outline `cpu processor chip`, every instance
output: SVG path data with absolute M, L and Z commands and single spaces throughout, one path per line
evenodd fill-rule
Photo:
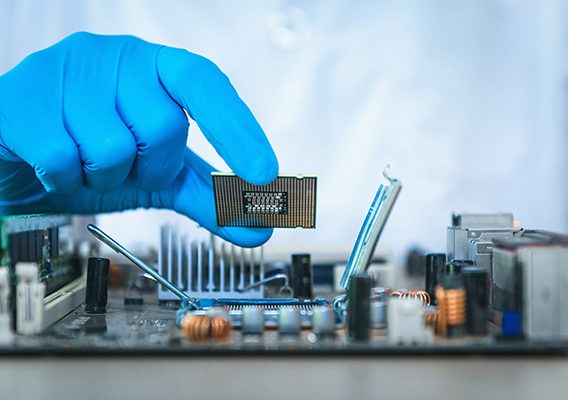
M 271 183 L 264 185 L 254 185 L 249 183 L 232 173 L 213 172 L 212 175 L 217 221 L 218 226 L 265 227 L 292 228 L 298 227 L 307 228 L 315 228 L 316 200 L 316 193 L 317 177 L 300 175 L 280 175 Z

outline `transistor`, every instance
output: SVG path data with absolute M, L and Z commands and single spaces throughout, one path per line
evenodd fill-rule
M 426 269 L 425 278 L 426 276 L 425 289 L 429 294 L 431 299 L 435 299 L 435 289 L 437 285 L 442 283 L 445 271 L 446 258 L 446 254 L 442 253 L 430 253 L 426 255 Z
M 218 226 L 266 227 L 289 228 L 315 228 L 316 204 L 316 190 L 317 180 L 316 176 L 292 175 L 280 175 L 267 185 L 254 185 L 249 183 L 232 173 L 213 172 L 212 175 L 217 221 Z
M 88 261 L 87 280 L 85 304 L 85 312 L 89 314 L 102 314 L 106 313 L 106 308 L 108 296 L 108 284 L 110 260 L 108 258 L 90 257 Z
M 488 272 L 482 268 L 474 267 L 468 267 L 463 269 L 462 275 L 466 292 L 466 329 L 469 334 L 487 334 L 488 298 Z
M 312 267 L 310 254 L 292 254 L 292 259 L 290 275 L 291 275 L 291 284 L 295 297 L 301 299 L 311 299 L 313 296 L 313 267 Z
M 350 339 L 360 341 L 365 341 L 369 339 L 370 319 L 370 301 L 372 281 L 371 277 L 367 273 L 356 274 L 351 277 L 351 284 L 349 288 L 348 319 L 348 334 Z

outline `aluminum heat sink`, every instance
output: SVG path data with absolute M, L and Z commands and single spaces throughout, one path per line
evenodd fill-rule
M 188 235 L 180 235 L 173 226 L 166 225 L 161 227 L 158 266 L 160 274 L 189 296 L 198 299 L 210 298 L 227 299 L 255 299 L 264 297 L 263 286 L 250 288 L 264 279 L 264 271 L 263 248 L 247 249 L 235 246 L 211 234 L 207 237 L 195 238 L 190 239 Z M 178 300 L 177 296 L 168 289 L 159 284 L 158 297 L 160 301 Z

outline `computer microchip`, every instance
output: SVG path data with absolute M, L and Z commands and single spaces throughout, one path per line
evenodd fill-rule
M 217 221 L 218 226 L 266 227 L 291 228 L 299 227 L 306 228 L 315 228 L 316 200 L 316 190 L 317 178 L 313 176 L 280 175 L 271 183 L 264 185 L 254 185 L 249 183 L 232 173 L 212 172 Z

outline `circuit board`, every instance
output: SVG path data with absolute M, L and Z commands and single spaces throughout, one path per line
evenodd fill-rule
M 52 265 L 51 245 L 61 241 L 61 236 L 45 231 L 37 223 L 51 222 L 53 218 L 25 219 L 20 231 L 14 232 L 9 224 L 2 225 L 9 244 L 3 251 L 6 267 L 0 269 L 0 355 L 29 354 L 76 355 L 93 354 L 172 355 L 340 355 L 568 354 L 568 303 L 561 289 L 568 276 L 568 236 L 545 231 L 513 228 L 510 215 L 506 226 L 496 217 L 498 223 L 480 228 L 466 218 L 448 228 L 448 253 L 425 253 L 414 258 L 420 279 L 396 282 L 388 287 L 378 286 L 370 265 L 364 273 L 348 269 L 349 284 L 342 288 L 332 274 L 316 274 L 309 254 L 291 254 L 291 262 L 279 261 L 265 262 L 262 248 L 258 253 L 229 246 L 209 236 L 208 245 L 201 239 L 194 244 L 174 235 L 171 229 L 162 229 L 157 264 L 163 275 L 93 224 L 86 227 L 93 236 L 126 258 L 130 264 L 123 265 L 104 257 L 87 257 L 85 273 L 45 298 L 44 266 Z M 278 195 L 273 215 L 290 208 L 289 197 Z M 246 190 L 242 198 L 245 209 L 255 202 Z M 14 267 L 16 276 L 10 276 L 9 260 L 19 260 Z M 318 270 L 332 271 L 330 265 L 320 265 Z M 164 296 L 163 288 L 168 289 L 174 296 Z M 274 196 L 274 188 L 269 188 L 268 196 Z M 473 216 L 474 221 L 487 219 Z
M 291 355 L 305 356 L 318 355 L 344 356 L 361 355 L 369 356 L 390 355 L 436 355 L 469 354 L 504 355 L 525 354 L 568 354 L 568 342 L 553 342 L 537 343 L 520 340 L 501 340 L 488 336 L 467 336 L 451 339 L 436 336 L 433 343 L 426 345 L 393 345 L 388 342 L 388 337 L 385 329 L 373 329 L 369 341 L 361 342 L 348 340 L 345 329 L 338 329 L 334 337 L 319 338 L 309 329 L 303 329 L 299 335 L 282 335 L 275 329 L 267 329 L 260 335 L 247 335 L 235 328 L 224 341 L 189 341 L 175 325 L 176 306 L 160 305 L 146 296 L 144 305 L 134 305 L 126 306 L 122 304 L 123 291 L 112 291 L 106 314 L 85 314 L 82 305 L 39 335 L 17 335 L 10 346 L 0 346 L 0 355 L 141 355 L 195 356 L 214 355 L 282 356 Z

